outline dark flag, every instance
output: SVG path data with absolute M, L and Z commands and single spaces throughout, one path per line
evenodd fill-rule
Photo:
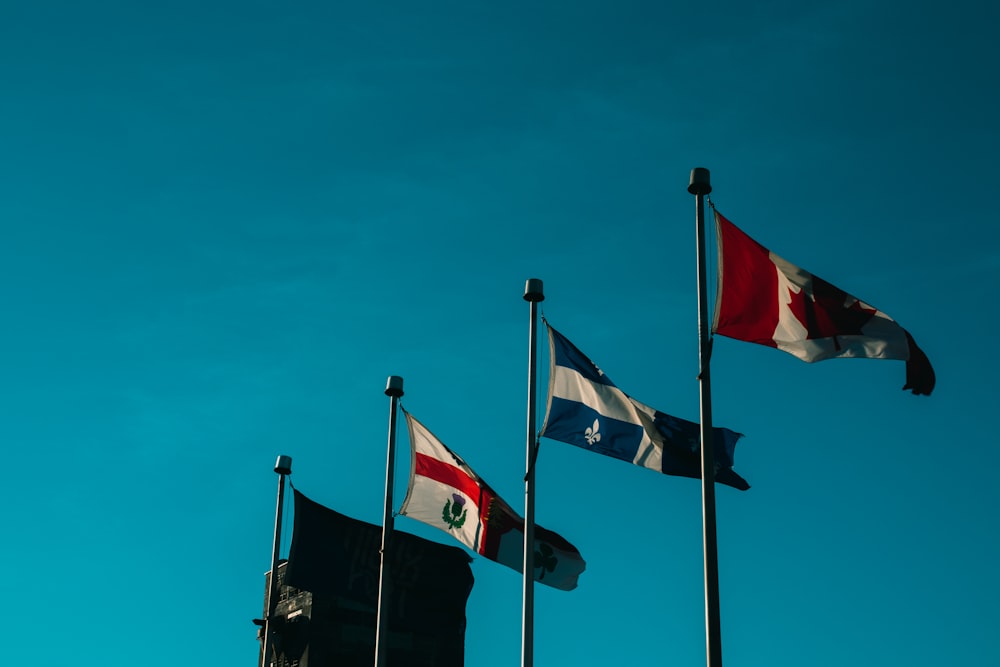
M 313 609 L 334 609 L 336 621 L 327 633 L 335 645 L 340 638 L 344 646 L 331 648 L 339 664 L 373 664 L 380 564 L 381 527 L 350 518 L 312 501 L 296 490 L 293 533 L 288 562 L 284 574 L 284 584 L 311 593 Z M 388 639 L 390 664 L 458 667 L 464 664 L 465 607 L 473 585 L 470 556 L 460 548 L 443 545 L 400 531 L 393 531 L 388 566 L 389 574 Z M 317 637 L 314 627 L 309 635 Z

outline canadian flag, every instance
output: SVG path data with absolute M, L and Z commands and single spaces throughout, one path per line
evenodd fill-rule
M 718 239 L 719 275 L 713 332 L 732 338 L 778 348 L 808 362 L 834 358 L 864 358 L 906 360 L 906 384 L 902 387 L 918 395 L 929 395 L 935 386 L 935 374 L 928 359 L 909 333 L 885 313 L 774 254 L 751 238 L 716 211 L 715 215 Z

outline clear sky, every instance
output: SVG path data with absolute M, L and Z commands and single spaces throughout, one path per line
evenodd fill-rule
M 735 467 L 753 486 L 748 492 L 718 487 L 723 658 L 727 667 L 990 664 L 1000 661 L 996 430 L 997 232 L 997 6 L 986 2 L 639 2 L 270 2 L 38 2 L 0 8 L 0 294 L 3 306 L 0 430 L 6 464 L 0 622 L 8 631 L 5 661 L 43 665 L 252 665 L 273 527 L 277 454 L 291 455 L 297 488 L 341 513 L 378 523 L 384 494 L 389 374 L 405 378 L 404 405 L 516 506 L 522 505 L 529 307 L 521 298 L 527 277 L 545 281 L 545 316 L 636 399 L 679 417 L 698 420 L 694 199 L 685 191 L 691 167 L 710 168 L 717 209 L 769 249 L 887 312 L 911 332 L 936 367 L 938 386 L 931 398 L 904 393 L 902 362 L 837 360 L 808 365 L 775 350 L 719 337 L 712 364 L 715 423 L 743 433 Z M 575 592 L 536 587 L 536 665 L 705 664 L 700 486 L 543 439 L 538 465 L 537 520 L 575 543 L 589 563 Z M 468 609 L 467 663 L 476 667 L 507 667 L 520 661 L 521 581 L 515 572 L 477 557 Z M 406 431 L 400 429 L 396 505 L 402 500 L 408 462 Z M 396 527 L 443 542 L 448 536 L 402 516 Z M 549 355 L 541 349 L 539 381 L 544 388 Z

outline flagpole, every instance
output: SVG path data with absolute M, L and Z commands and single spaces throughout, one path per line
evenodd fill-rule
M 716 528 L 715 473 L 711 401 L 710 371 L 709 366 L 711 350 L 710 326 L 708 317 L 704 198 L 712 191 L 709 170 L 704 168 L 694 168 L 691 172 L 688 190 L 696 199 L 698 294 L 699 366 L 703 516 L 704 571 L 705 579 L 706 641 L 708 667 L 721 667 L 721 629 L 718 572 L 718 554 Z
M 387 454 L 385 495 L 379 578 L 378 605 L 376 628 L 375 667 L 385 667 L 388 662 L 388 650 L 384 643 L 388 630 L 388 606 L 391 584 L 388 575 L 388 555 L 394 524 L 392 512 L 393 498 L 396 421 L 398 400 L 403 394 L 403 378 L 396 376 L 389 376 L 384 394 L 390 397 L 390 410 Z
M 535 513 L 535 500 L 534 493 L 536 449 L 535 444 L 536 420 L 536 370 L 537 348 L 537 315 L 538 303 L 544 300 L 543 285 L 541 279 L 527 279 L 523 299 L 528 301 L 530 306 L 527 423 L 526 444 L 525 517 L 523 573 L 522 659 L 521 667 L 532 667 L 533 661 L 534 553 Z
M 274 471 L 279 475 L 272 554 L 266 604 L 266 613 L 264 621 L 264 639 L 261 657 L 261 667 L 267 667 L 271 662 L 270 655 L 273 644 L 271 622 L 276 609 L 278 594 L 277 571 L 280 547 L 280 538 L 282 523 L 285 477 L 291 474 L 291 457 L 279 455 L 275 464 Z

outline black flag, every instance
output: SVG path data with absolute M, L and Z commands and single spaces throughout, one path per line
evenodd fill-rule
M 401 531 L 393 531 L 388 567 L 389 581 L 388 631 L 390 664 L 460 666 L 464 664 L 465 607 L 473 585 L 470 556 L 460 548 L 443 545 Z M 365 655 L 373 658 L 377 609 L 382 528 L 341 514 L 312 501 L 296 490 L 292 541 L 284 578 L 284 584 L 313 594 L 313 607 L 329 603 L 338 609 L 340 637 L 350 636 L 353 652 L 363 645 Z

